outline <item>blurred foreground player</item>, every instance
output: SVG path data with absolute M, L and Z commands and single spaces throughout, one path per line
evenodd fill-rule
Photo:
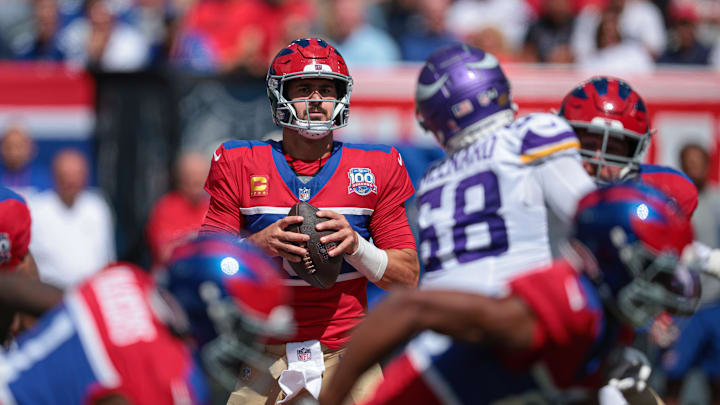
M 547 206 L 563 221 L 570 222 L 578 200 L 595 186 L 581 165 L 578 140 L 569 125 L 555 115 L 538 113 L 515 119 L 515 111 L 510 94 L 510 84 L 496 58 L 491 54 L 464 44 L 458 44 L 437 50 L 429 57 L 419 75 L 416 92 L 418 122 L 435 137 L 448 153 L 448 157 L 430 167 L 426 172 L 418 188 L 419 224 L 421 237 L 420 252 L 426 272 L 422 282 L 424 288 L 462 288 L 478 292 L 499 285 L 523 271 L 550 264 L 552 259 L 548 239 Z
M 31 218 L 29 210 L 23 197 L 8 188 L 0 186 L 0 272 L 15 272 L 21 275 L 37 279 L 38 275 L 36 264 L 28 249 L 31 235 Z M 0 302 L 0 343 L 5 342 L 11 332 L 15 332 L 29 326 L 31 319 L 24 314 L 16 313 L 7 302 Z
M 503 295 L 495 298 L 455 291 L 417 291 L 395 294 L 377 308 L 357 329 L 339 371 L 320 396 L 322 405 L 340 404 L 349 385 L 368 365 L 384 356 L 416 333 L 429 329 L 410 342 L 404 353 L 386 368 L 386 379 L 367 404 L 474 404 L 513 399 L 523 403 L 587 400 L 609 379 L 624 379 L 622 374 L 632 352 L 615 355 L 631 336 L 633 327 L 648 322 L 657 313 L 664 310 L 686 315 L 692 312 L 699 294 L 696 273 L 678 265 L 681 252 L 692 240 L 692 226 L 670 199 L 655 189 L 632 182 L 600 188 L 580 200 L 571 237 L 565 247 L 565 257 L 549 267 L 522 275 L 510 281 Z M 600 403 L 625 403 L 621 395 L 609 402 L 606 395 L 620 393 L 610 385 L 600 391 Z M 638 379 L 647 378 L 649 371 L 639 371 Z M 610 361 L 613 356 L 625 360 L 615 364 Z
M 40 319 L 35 327 L 18 338 L 16 347 L 0 354 L 3 371 L 0 375 L 0 404 L 98 404 L 206 404 L 205 378 L 194 359 L 193 350 L 200 348 L 201 357 L 209 359 L 234 358 L 236 345 L 226 348 L 218 341 L 251 342 L 259 335 L 270 330 L 261 328 L 270 322 L 273 331 L 287 330 L 290 324 L 284 289 L 273 265 L 256 252 L 224 239 L 210 238 L 190 242 L 178 248 L 174 264 L 166 274 L 166 284 L 172 295 L 158 286 L 148 273 L 130 264 L 118 263 L 105 268 L 66 294 L 61 303 Z M 212 364 L 218 374 L 224 364 Z M 212 348 L 213 355 L 205 355 L 205 348 Z M 264 300 L 257 300 L 257 294 L 263 294 Z
M 297 39 L 277 53 L 268 70 L 267 87 L 273 119 L 282 129 L 282 142 L 228 141 L 215 150 L 206 188 L 212 199 L 200 233 L 217 232 L 244 236 L 270 256 L 282 261 L 286 274 L 285 284 L 292 288 L 294 314 L 298 327 L 295 337 L 268 342 L 265 351 L 277 361 L 269 368 L 279 383 L 269 388 L 256 386 L 254 379 L 243 376 L 265 372 L 252 368 L 238 376 L 238 388 L 227 403 L 240 405 L 274 403 L 297 392 L 303 386 L 317 396 L 323 379 L 332 373 L 354 326 L 364 317 L 367 306 L 366 288 L 369 280 L 382 288 L 415 287 L 419 276 L 419 266 L 414 239 L 407 221 L 404 203 L 415 192 L 401 157 L 395 148 L 384 145 L 347 144 L 334 140 L 334 131 L 348 125 L 352 80 L 347 65 L 338 51 L 321 38 Z M 298 245 L 308 240 L 308 235 L 286 231 L 287 226 L 302 222 L 302 216 L 287 216 L 291 207 L 299 201 L 305 201 L 320 209 L 316 215 L 330 220 L 317 225 L 315 229 L 334 231 L 320 242 L 338 244 L 327 254 L 344 259 L 337 282 L 327 289 L 313 287 L 295 274 L 288 262 L 299 262 L 308 251 Z M 381 378 L 380 367 L 375 367 L 369 373 L 368 384 L 358 384 L 356 400 L 370 391 L 369 385 Z

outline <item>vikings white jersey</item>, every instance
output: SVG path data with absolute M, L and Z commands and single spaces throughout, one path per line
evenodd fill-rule
M 420 254 L 426 272 L 422 282 L 424 288 L 453 288 L 492 293 L 508 279 L 526 270 L 549 265 L 552 259 L 549 245 L 546 203 L 553 208 L 561 218 L 568 220 L 573 214 L 578 200 L 587 192 L 594 188 L 592 181 L 582 168 L 579 152 L 579 142 L 570 126 L 559 117 L 549 114 L 533 114 L 523 117 L 447 157 L 429 168 L 421 182 L 418 193 L 420 238 Z

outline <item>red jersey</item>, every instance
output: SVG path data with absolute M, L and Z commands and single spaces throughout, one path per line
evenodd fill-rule
M 212 199 L 201 231 L 236 233 L 256 233 L 287 215 L 291 206 L 300 201 L 306 201 L 319 208 L 330 209 L 345 216 L 350 224 L 363 238 L 370 239 L 381 249 L 415 249 L 415 243 L 405 215 L 404 202 L 413 195 L 414 190 L 401 157 L 396 149 L 388 146 L 334 143 L 332 153 L 325 163 L 309 181 L 303 182 L 295 173 L 286 160 L 280 142 L 229 141 L 216 150 L 205 187 Z M 287 262 L 283 260 L 282 267 L 287 273 L 286 283 L 293 288 L 293 306 L 299 333 L 289 341 L 317 339 L 331 348 L 338 348 L 348 340 L 348 332 L 363 318 L 367 306 L 366 287 L 367 279 L 345 261 L 336 285 L 326 290 L 311 287 L 297 276 Z
M 154 265 L 158 265 L 168 259 L 175 244 L 189 234 L 198 232 L 207 211 L 209 199 L 194 205 L 190 200 L 178 192 L 170 192 L 159 199 L 155 204 L 149 217 L 146 230 L 148 240 L 153 257 Z
M 33 328 L 19 337 L 16 348 L 0 354 L 7 372 L 0 376 L 0 404 L 44 404 L 48 405 L 87 404 L 110 394 L 119 394 L 133 404 L 186 405 L 205 403 L 206 390 L 202 373 L 182 339 L 175 336 L 156 314 L 158 307 L 154 281 L 150 275 L 130 264 L 116 264 L 97 273 L 67 295 L 62 303 L 42 317 Z
M 434 332 L 423 332 L 409 343 L 404 353 L 388 365 L 384 371 L 385 378 L 373 397 L 363 405 L 381 405 L 418 403 L 431 404 L 547 403 L 542 396 L 555 390 L 578 389 L 575 393 L 589 394 L 604 384 L 605 361 L 611 349 L 628 344 L 632 331 L 607 315 L 595 286 L 567 262 L 560 260 L 547 268 L 521 275 L 511 281 L 507 292 L 522 299 L 536 316 L 532 347 L 523 352 L 502 352 L 488 346 L 455 340 Z
M 19 195 L 13 191 L 5 187 L 0 186 L 0 270 L 11 270 L 20 263 L 23 258 L 27 255 L 31 231 L 31 220 L 30 213 L 24 199 Z

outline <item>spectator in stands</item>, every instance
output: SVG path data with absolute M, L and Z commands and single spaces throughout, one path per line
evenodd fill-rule
M 20 41 L 16 50 L 17 55 L 20 59 L 43 60 L 61 61 L 65 59 L 64 54 L 58 45 L 58 34 L 59 24 L 58 5 L 56 0 L 36 0 L 32 2 L 33 6 L 33 20 L 34 30 L 32 37 L 25 41 Z
M 185 17 L 172 52 L 172 59 L 176 65 L 192 69 L 228 71 L 239 71 L 258 77 L 265 77 L 266 67 L 276 51 L 292 39 L 307 36 L 315 14 L 311 0 L 246 0 L 240 1 L 206 0 L 196 2 L 190 9 Z M 202 58 L 210 58 L 211 63 L 204 62 Z
M 549 0 L 542 3 L 540 18 L 530 26 L 526 35 L 523 50 L 523 60 L 530 62 L 572 63 L 574 59 L 570 47 L 570 40 L 573 29 L 574 17 L 572 10 L 571 0 Z
M 482 37 L 491 35 L 498 38 L 495 32 L 500 32 L 504 47 L 513 52 L 518 51 L 521 47 L 528 27 L 532 17 L 532 10 L 525 0 L 458 0 L 451 5 L 447 14 L 446 25 L 452 33 L 463 40 L 476 46 L 482 44 L 478 41 L 488 41 Z M 476 38 L 480 33 L 481 39 Z M 481 48 L 487 51 L 491 49 Z
M 32 217 L 32 239 L 30 248 L 36 260 L 41 280 L 65 289 L 74 285 L 115 259 L 114 230 L 110 208 L 107 203 L 101 196 L 86 187 L 89 173 L 88 162 L 84 154 L 76 150 L 66 149 L 58 153 L 53 160 L 54 189 L 38 194 L 29 200 Z
M 680 158 L 681 168 L 693 182 L 697 188 L 698 192 L 698 205 L 692 219 L 693 225 L 695 232 L 695 239 L 707 245 L 712 248 L 716 248 L 720 247 L 720 191 L 715 186 L 708 184 L 709 164 L 709 156 L 707 151 L 704 147 L 697 144 L 692 143 L 684 146 L 680 152 Z
M 470 45 L 483 50 L 494 55 L 501 63 L 511 62 L 517 59 L 516 52 L 513 51 L 508 44 L 502 31 L 496 25 L 487 25 L 482 27 L 466 36 L 466 42 Z
M 0 183 L 27 197 L 36 192 L 49 188 L 51 184 L 49 173 L 39 166 L 32 163 L 35 156 L 35 146 L 33 141 L 25 129 L 20 124 L 10 124 L 0 140 Z
M 617 13 L 617 27 L 623 39 L 627 41 L 635 41 L 643 45 L 652 58 L 659 56 L 665 49 L 666 41 L 666 31 L 661 13 L 657 6 L 647 0 L 609 0 L 607 6 L 603 8 L 592 4 L 584 8 L 577 17 L 575 23 L 571 41 L 574 56 L 578 60 L 584 60 L 596 52 L 597 48 L 596 34 L 600 24 L 605 18 L 606 11 Z
M 666 405 L 677 405 L 681 403 L 680 395 L 685 377 L 695 368 L 699 367 L 704 374 L 709 384 L 710 397 L 706 404 L 720 405 L 720 301 L 716 301 L 700 307 L 695 314 L 680 325 L 680 336 L 673 344 L 670 349 L 663 354 L 661 366 L 666 375 L 666 392 L 664 398 Z M 697 397 L 698 393 L 690 393 L 690 396 Z M 684 403 L 699 403 L 694 401 L 688 401 Z
M 173 35 L 177 27 L 179 14 L 175 7 L 170 0 L 135 0 L 133 8 L 131 12 L 131 20 L 143 36 L 147 41 L 149 46 L 150 62 L 151 65 L 161 65 L 167 62 Z
M 153 258 L 153 268 L 166 262 L 175 246 L 186 238 L 198 231 L 207 211 L 209 203 L 209 197 L 204 188 L 205 180 L 209 171 L 210 162 L 208 156 L 195 152 L 188 152 L 179 156 L 176 164 L 174 173 L 176 189 L 162 196 L 154 205 L 149 216 L 146 232 L 148 241 Z
M 694 3 L 676 1 L 671 4 L 669 10 L 669 19 L 671 24 L 670 33 L 671 40 L 668 47 L 658 60 L 658 63 L 705 65 L 709 63 L 710 48 L 701 43 L 698 39 L 696 33 L 699 17 L 695 9 Z
M 596 38 L 596 47 L 594 52 L 588 55 L 578 61 L 579 66 L 589 73 L 601 74 L 635 72 L 650 72 L 654 67 L 653 59 L 644 46 L 635 41 L 624 39 L 620 31 L 619 22 L 620 15 L 614 9 L 610 8 L 603 12 L 600 23 L 597 27 Z
M 449 31 L 446 25 L 446 16 L 450 4 L 450 0 L 418 0 L 417 5 L 417 13 L 409 19 L 408 24 L 407 31 L 402 34 L 399 40 L 403 59 L 407 61 L 423 61 L 434 51 L 439 48 L 459 41 L 457 37 Z
M 88 0 L 85 4 L 85 15 L 81 18 L 77 18 L 66 27 L 60 34 L 60 45 L 69 62 L 82 67 L 89 67 L 107 71 L 132 71 L 142 69 L 150 63 L 150 52 L 148 40 L 135 27 L 117 19 L 109 5 L 107 0 Z
M 393 39 L 384 31 L 368 23 L 366 19 L 368 5 L 365 0 L 335 0 L 328 3 L 330 10 L 326 23 L 329 40 L 334 43 L 349 65 L 354 67 L 363 66 L 386 66 L 400 59 L 400 51 Z

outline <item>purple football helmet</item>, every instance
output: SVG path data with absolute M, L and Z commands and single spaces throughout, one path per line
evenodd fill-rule
M 497 128 L 509 124 L 514 118 L 515 113 L 510 96 L 510 85 L 496 58 L 491 54 L 465 44 L 455 44 L 437 50 L 428 58 L 419 75 L 416 91 L 416 112 L 418 121 L 423 128 L 433 133 L 440 143 L 450 152 L 460 149 Z

